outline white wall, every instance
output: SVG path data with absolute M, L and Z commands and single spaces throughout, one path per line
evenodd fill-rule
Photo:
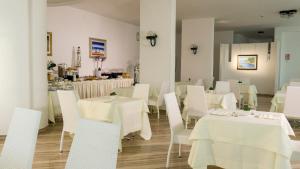
M 53 55 L 52 59 L 57 63 L 67 63 L 70 67 L 72 56 L 72 50 L 73 46 L 80 46 L 82 51 L 82 66 L 80 69 L 80 76 L 93 75 L 94 65 L 94 60 L 89 58 L 89 37 L 99 38 L 107 40 L 107 58 L 103 64 L 103 69 L 122 69 L 126 70 L 129 66 L 138 63 L 139 53 L 139 44 L 136 38 L 136 34 L 139 30 L 138 26 L 133 25 L 118 21 L 94 14 L 86 11 L 65 6 L 59 7 L 48 7 L 48 31 L 53 33 Z
M 214 37 L 214 74 L 213 74 L 216 81 L 219 80 L 220 64 L 220 46 L 222 43 L 231 44 L 233 43 L 234 32 L 232 31 L 216 31 Z
M 46 0 L 27 0 L 22 1 L 16 0 L 1 2 L 0 11 L 0 60 L 1 58 L 0 67 L 1 84 L 0 91 L 0 135 L 6 135 L 10 121 L 15 107 L 31 108 L 43 111 L 41 123 L 41 127 L 45 127 L 47 124 L 47 113 L 44 111 L 47 110 L 47 78 L 46 63 L 47 59 L 46 54 L 46 22 Z
M 140 33 L 141 37 L 140 44 L 140 77 L 142 83 L 148 83 L 155 87 L 159 87 L 163 81 L 167 81 L 171 82 L 171 90 L 173 90 L 175 79 L 175 47 L 176 25 L 176 0 L 140 0 Z M 146 38 L 147 34 L 150 30 L 154 32 L 158 35 L 157 43 L 155 47 L 151 47 L 149 42 Z
M 187 19 L 182 21 L 182 36 L 181 59 L 181 80 L 187 80 L 190 78 L 194 81 L 200 78 L 209 78 L 213 76 L 213 61 L 214 55 L 213 57 L 214 45 L 214 18 L 202 18 L 200 19 Z M 190 49 L 192 44 L 198 44 L 198 52 L 195 56 Z
M 256 85 L 259 94 L 274 94 L 275 75 L 276 55 L 276 44 L 272 42 L 271 49 L 271 56 L 269 61 L 268 58 L 268 43 L 251 43 L 247 44 L 232 44 L 232 61 L 228 63 L 228 56 L 222 52 L 221 53 L 222 74 L 221 80 L 238 79 L 249 78 L 252 84 Z M 258 54 L 258 61 L 257 70 L 237 70 L 237 55 L 246 55 L 249 54 Z
M 299 46 L 300 36 L 300 28 L 299 26 L 297 27 L 279 27 L 275 28 L 275 40 L 278 44 L 278 55 L 277 57 L 278 61 L 276 73 L 277 76 L 276 81 L 277 88 L 280 88 L 283 84 L 288 82 L 291 79 L 296 78 L 300 78 L 300 50 Z M 290 54 L 290 60 L 285 60 L 285 54 Z

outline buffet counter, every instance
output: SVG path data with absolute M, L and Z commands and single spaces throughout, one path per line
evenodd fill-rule
M 103 96 L 108 95 L 114 90 L 112 89 L 118 88 L 129 87 L 133 85 L 134 81 L 133 79 L 109 79 L 107 80 L 95 80 L 89 81 L 73 82 L 74 89 L 79 95 L 80 99 L 91 98 Z

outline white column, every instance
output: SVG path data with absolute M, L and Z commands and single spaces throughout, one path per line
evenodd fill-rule
M 47 4 L 46 0 L 31 0 L 31 18 L 30 23 L 31 33 L 30 38 L 31 36 L 31 47 L 30 45 L 31 53 L 31 59 L 30 61 L 31 65 L 30 69 L 31 79 L 31 109 L 39 110 L 43 112 L 40 127 L 42 128 L 48 125 L 48 98 L 47 93 L 48 89 L 47 76 L 47 58 L 46 37 L 47 33 L 46 28 L 47 28 L 46 21 Z
M 140 78 L 142 83 L 148 83 L 155 87 L 159 87 L 163 81 L 170 81 L 171 85 L 171 90 L 174 90 L 175 76 L 175 54 L 176 20 L 176 0 L 141 0 L 140 3 Z M 156 47 L 152 47 L 146 37 L 149 31 L 155 32 L 158 35 Z
M 46 9 L 46 4 L 45 0 L 22 0 L 24 1 L 16 0 L 0 0 L 0 71 L 1 82 L 0 91 L 0 135 L 6 135 L 13 111 L 15 107 L 33 108 L 40 110 L 46 110 L 46 108 L 40 108 L 44 105 L 47 98 L 44 97 L 45 94 L 40 94 L 46 92 L 47 97 L 47 86 L 42 86 L 47 84 L 45 70 L 45 62 L 41 58 L 45 58 L 46 62 L 46 55 L 43 55 L 44 46 L 46 42 L 45 38 L 41 39 L 41 36 L 47 36 L 40 33 L 46 30 L 42 27 L 39 22 L 45 20 L 45 15 L 37 16 L 33 16 L 41 13 L 35 11 L 41 11 Z M 42 121 L 44 127 L 48 122 Z M 38 72 L 33 74 L 33 71 Z M 43 111 L 43 114 L 48 112 Z
M 181 80 L 186 80 L 191 79 L 193 82 L 200 78 L 211 78 L 213 75 L 213 64 L 214 54 L 213 56 L 214 48 L 214 18 L 203 18 L 199 19 L 187 19 L 182 21 L 182 31 L 181 66 Z M 190 49 L 193 43 L 194 44 L 198 46 L 198 51 L 195 56 Z

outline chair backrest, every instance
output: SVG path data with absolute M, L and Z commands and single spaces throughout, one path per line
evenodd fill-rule
M 63 131 L 74 133 L 75 130 L 77 125 L 80 118 L 80 115 L 77 103 L 77 99 L 75 95 L 74 91 L 70 90 L 58 90 L 57 92 L 61 109 L 63 120 Z
M 198 79 L 196 83 L 195 84 L 195 85 L 200 86 L 204 86 L 204 82 L 203 79 Z
M 190 110 L 196 111 L 200 113 L 203 115 L 208 112 L 208 107 L 206 99 L 205 91 L 203 86 L 194 86 L 188 85 L 187 88 L 187 105 Z
M 133 98 L 144 99 L 147 104 L 148 104 L 149 91 L 150 85 L 148 84 L 136 84 L 134 87 L 134 88 L 132 96 Z
M 300 87 L 292 86 L 288 86 L 285 98 L 284 111 L 285 114 L 294 115 L 300 117 L 300 107 L 299 100 L 298 100 L 300 97 Z
M 73 140 L 68 158 L 65 168 L 66 169 L 114 169 L 116 168 L 118 148 L 119 144 L 120 132 L 120 126 L 113 124 L 89 120 L 85 119 L 81 119 L 79 122 L 78 128 L 76 129 L 75 136 Z
M 238 100 L 240 97 L 240 83 L 239 85 L 238 80 L 228 80 L 230 84 L 230 91 L 234 93 L 235 96 Z
M 41 116 L 41 112 L 27 109 L 20 108 L 16 108 L 11 120 L 9 128 L 2 152 L 1 157 L 2 163 L 0 163 L 0 168 L 15 169 L 31 169 L 35 150 L 36 143 L 40 122 Z
M 215 92 L 218 94 L 223 94 L 230 93 L 230 85 L 229 81 L 217 81 L 216 84 Z
M 205 78 L 204 80 L 204 84 L 205 90 L 207 90 L 211 87 L 213 87 L 214 77 L 209 77 L 211 78 Z
M 289 86 L 290 85 L 291 86 L 300 86 L 300 82 L 290 82 Z
M 162 83 L 159 94 L 158 99 L 158 105 L 161 106 L 163 105 L 164 101 L 164 94 L 165 94 L 169 93 L 170 89 L 170 83 L 166 81 Z
M 164 95 L 164 96 L 166 107 L 166 109 L 170 126 L 172 132 L 176 132 L 175 131 L 180 129 L 184 129 L 184 127 L 181 115 L 180 110 L 178 105 L 176 96 L 174 92 L 171 93 L 167 94 Z

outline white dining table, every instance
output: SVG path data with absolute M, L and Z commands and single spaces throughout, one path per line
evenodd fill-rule
M 231 110 L 236 108 L 236 105 L 237 101 L 235 97 L 234 93 L 220 94 L 206 92 L 206 100 L 208 105 L 208 109 L 227 109 Z M 189 111 L 189 106 L 187 102 L 187 99 L 185 99 L 184 102 L 184 106 L 182 116 L 184 120 L 185 120 L 188 109 Z
M 143 99 L 137 99 L 125 97 L 115 96 L 106 96 L 102 97 L 85 99 L 78 100 L 78 106 L 81 114 L 83 118 L 86 118 L 99 121 L 103 121 L 112 123 L 117 124 L 121 126 L 121 139 L 123 139 L 127 134 L 139 131 L 141 137 L 146 140 L 150 140 L 152 136 L 152 133 L 149 118 L 148 116 L 149 110 L 147 105 Z M 101 103 L 106 103 L 112 105 L 109 111 L 105 110 Z
M 232 112 L 227 112 L 223 110 L 218 110 L 218 112 L 205 116 L 198 121 L 189 138 L 192 142 L 192 147 L 189 155 L 188 164 L 194 169 L 205 169 L 209 165 L 213 165 L 228 169 L 291 169 L 290 160 L 292 149 L 291 140 L 289 135 L 294 136 L 295 134 L 283 113 L 277 113 L 253 111 L 248 113 L 242 111 L 239 117 L 232 116 Z

